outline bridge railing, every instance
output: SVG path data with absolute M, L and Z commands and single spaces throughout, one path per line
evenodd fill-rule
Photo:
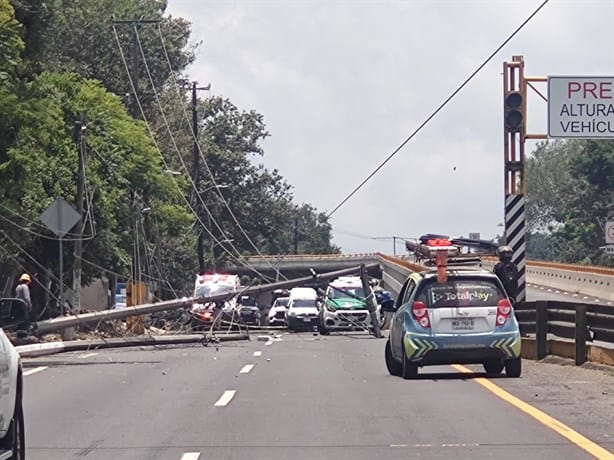
M 537 359 L 542 359 L 549 354 L 548 345 L 549 337 L 573 339 L 575 349 L 574 356 L 576 365 L 580 365 L 587 361 L 587 347 L 589 343 L 601 342 L 614 345 L 614 307 L 603 305 L 574 302 L 546 301 L 535 301 L 531 302 L 521 302 L 514 307 L 520 326 L 521 333 L 535 335 L 535 355 Z

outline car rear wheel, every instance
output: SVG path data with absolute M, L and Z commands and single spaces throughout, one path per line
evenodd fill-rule
M 405 379 L 412 379 L 417 377 L 418 373 L 418 364 L 412 362 L 407 358 L 406 353 L 404 347 L 403 348 L 402 377 Z
M 486 373 L 491 374 L 498 374 L 502 372 L 504 368 L 504 363 L 500 360 L 493 359 L 495 360 L 490 360 L 483 363 L 483 367 L 484 367 Z
M 399 363 L 393 358 L 390 345 L 390 341 L 388 340 L 385 347 L 385 356 L 386 366 L 390 374 L 396 376 L 400 376 L 402 371 L 401 364 Z
M 516 359 L 505 360 L 505 366 L 506 376 L 509 377 L 517 378 L 521 376 L 522 366 L 521 362 L 521 358 L 514 358 Z
M 25 460 L 25 427 L 22 400 L 22 375 L 20 369 L 18 376 L 17 390 L 14 413 L 6 436 L 0 440 L 0 449 L 12 452 L 12 460 Z

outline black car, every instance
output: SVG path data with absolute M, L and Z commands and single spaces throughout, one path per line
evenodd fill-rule
M 255 306 L 241 306 L 239 309 L 239 315 L 242 321 L 246 324 L 256 325 L 260 325 L 261 313 L 259 307 Z

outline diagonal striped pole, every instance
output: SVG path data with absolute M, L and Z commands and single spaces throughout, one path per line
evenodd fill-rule
M 505 236 L 506 244 L 512 247 L 513 251 L 512 262 L 518 267 L 518 292 L 516 298 L 516 302 L 526 301 L 526 237 L 525 214 L 525 199 L 524 195 L 507 195 L 505 198 Z
M 514 56 L 512 61 L 504 62 L 503 82 L 504 118 L 504 186 L 505 208 L 505 243 L 513 248 L 512 262 L 518 267 L 518 289 L 515 302 L 522 302 L 526 300 L 526 241 L 524 156 L 526 128 L 526 83 L 524 77 L 524 60 L 522 56 Z

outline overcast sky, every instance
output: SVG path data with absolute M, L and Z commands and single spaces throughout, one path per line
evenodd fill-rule
M 442 103 L 544 0 L 414 1 L 225 1 L 169 0 L 168 13 L 191 21 L 193 42 L 202 41 L 196 61 L 188 70 L 189 77 L 203 84 L 211 83 L 211 93 L 229 98 L 239 109 L 262 112 L 271 135 L 264 143 L 265 156 L 257 160 L 270 169 L 277 168 L 292 186 L 296 203 L 310 203 L 322 212 L 330 212 Z M 392 237 L 416 237 L 428 231 L 466 237 L 470 232 L 479 232 L 484 239 L 502 233 L 503 211 L 503 62 L 515 55 L 524 55 L 527 76 L 576 75 L 614 76 L 614 0 L 551 0 L 492 61 L 411 141 L 350 200 L 331 217 L 334 241 L 345 253 L 380 252 L 393 253 Z M 547 105 L 534 93 L 528 97 L 528 125 L 531 133 L 547 132 Z M 546 95 L 546 84 L 535 84 Z M 397 253 L 403 252 L 402 243 L 397 243 Z M 527 143 L 528 153 L 536 144 Z

